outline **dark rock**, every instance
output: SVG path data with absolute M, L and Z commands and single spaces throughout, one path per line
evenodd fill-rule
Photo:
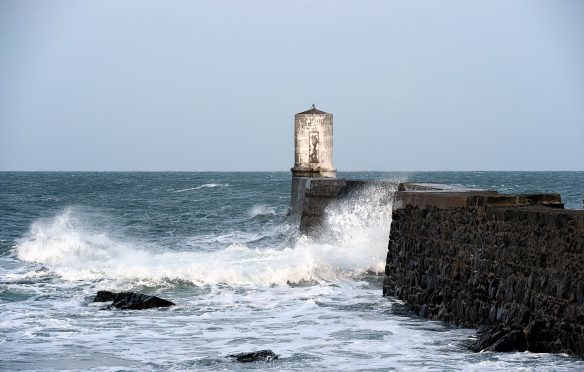
M 106 291 L 98 291 L 98 292 L 93 302 L 108 302 L 112 301 L 112 303 L 108 308 L 114 308 L 128 310 L 138 310 L 162 307 L 167 307 L 175 305 L 174 303 L 163 299 L 156 296 L 152 296 L 130 292 L 123 292 L 117 293 Z
M 108 291 L 98 291 L 98 292 L 93 301 L 94 302 L 108 302 L 113 301 L 116 294 L 112 292 Z
M 509 352 L 516 351 L 523 351 L 527 350 L 527 339 L 524 330 L 520 327 L 515 326 L 506 328 L 492 327 L 482 328 L 479 332 L 479 338 L 472 344 L 468 347 L 473 351 L 477 352 L 484 351 Z
M 254 352 L 242 353 L 228 355 L 228 357 L 233 359 L 239 362 L 244 363 L 260 361 L 270 361 L 278 359 L 278 355 L 270 350 L 262 350 Z
M 479 352 L 484 350 L 492 345 L 502 337 L 504 336 L 505 332 L 498 328 L 494 327 L 488 328 L 490 327 L 484 327 L 479 330 L 478 335 L 478 339 L 472 343 L 469 347 L 469 349 L 475 352 Z
M 516 329 L 510 331 L 507 333 L 492 345 L 487 348 L 486 351 L 509 352 L 517 351 L 522 352 L 527 349 L 527 342 L 526 338 L 525 333 L 522 329 Z

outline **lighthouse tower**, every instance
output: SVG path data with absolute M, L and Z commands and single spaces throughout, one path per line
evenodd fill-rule
M 295 114 L 295 161 L 294 166 L 291 170 L 294 177 L 307 177 L 316 178 L 320 177 L 329 178 L 336 178 L 336 171 L 332 163 L 333 151 L 333 115 L 316 109 L 314 104 L 309 110 Z

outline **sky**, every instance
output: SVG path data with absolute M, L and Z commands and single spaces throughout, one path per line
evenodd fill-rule
M 112 1 L 0 0 L 0 170 L 41 171 L 288 171 L 294 162 L 293 115 L 313 105 L 334 115 L 334 164 L 339 171 L 448 170 L 584 170 L 584 0 L 405 1 L 296 0 L 292 1 L 177 1 Z

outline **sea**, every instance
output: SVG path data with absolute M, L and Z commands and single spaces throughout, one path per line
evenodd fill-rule
M 398 299 L 382 296 L 382 278 L 391 221 L 391 190 L 371 188 L 329 208 L 321 235 L 306 238 L 298 230 L 298 221 L 289 214 L 291 175 L 287 172 L 233 173 L 211 172 L 0 172 L 0 370 L 145 371 L 230 371 L 235 370 L 326 371 L 565 371 L 584 370 L 584 361 L 560 354 L 470 352 L 467 347 L 476 337 L 475 331 L 417 317 Z M 354 172 L 337 174 L 344 178 L 450 183 L 472 188 L 494 189 L 504 193 L 560 192 L 566 208 L 583 209 L 584 172 Z M 92 300 L 99 290 L 132 291 L 161 297 L 177 303 L 171 308 L 142 310 L 110 310 Z M 270 349 L 280 357 L 272 362 L 237 363 L 229 354 Z

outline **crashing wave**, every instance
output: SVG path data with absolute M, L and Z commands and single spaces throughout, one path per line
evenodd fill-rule
M 165 251 L 161 248 L 144 246 L 136 242 L 118 240 L 86 223 L 70 209 L 50 219 L 35 221 L 16 247 L 18 259 L 42 264 L 66 280 L 90 280 L 109 279 L 127 281 L 149 280 L 154 282 L 165 281 L 187 281 L 197 285 L 226 283 L 231 284 L 280 285 L 317 280 L 326 280 L 344 276 L 355 276 L 371 270 L 378 272 L 383 270 L 391 217 L 391 204 L 386 190 L 369 188 L 354 198 L 332 205 L 327 211 L 326 230 L 322 239 L 299 236 L 290 247 L 271 246 L 252 249 L 244 243 L 234 243 L 223 249 L 212 251 Z M 256 212 L 253 207 L 251 213 L 272 213 L 271 207 L 259 206 Z

